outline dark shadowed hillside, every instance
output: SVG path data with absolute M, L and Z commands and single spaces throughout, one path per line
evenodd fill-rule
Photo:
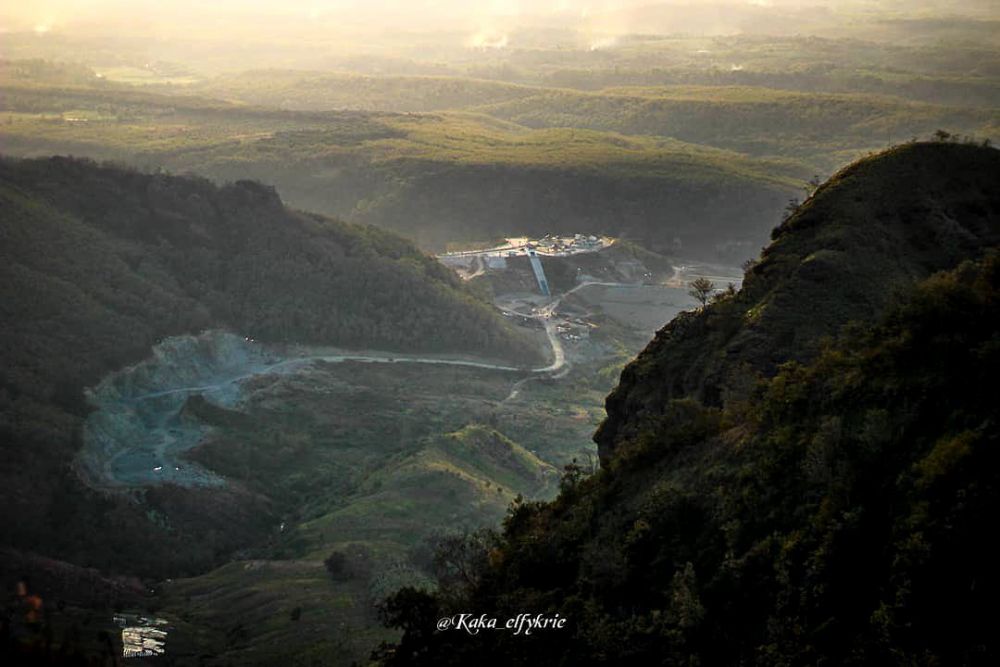
M 1000 200 L 1000 153 L 981 147 L 932 144 L 902 147 L 844 169 L 785 223 L 740 292 L 672 322 L 627 370 L 608 403 L 609 417 L 598 436 L 603 452 L 602 471 L 587 480 L 568 468 L 558 500 L 512 507 L 502 534 L 466 559 L 475 574 L 432 595 L 405 588 L 383 609 L 388 622 L 407 631 L 399 645 L 381 651 L 387 664 L 744 665 L 994 664 L 998 654 L 990 609 L 998 591 L 991 546 L 992 518 L 1000 507 L 995 390 L 1000 324 Z M 568 618 L 567 628 L 517 636 L 507 632 L 433 632 L 439 617 L 483 609 L 502 619 L 524 612 Z
M 529 364 L 540 354 L 447 270 L 402 239 L 388 233 L 286 209 L 273 189 L 244 181 L 218 188 L 205 180 L 145 174 L 73 159 L 0 161 L 0 440 L 4 461 L 0 490 L 3 501 L 2 543 L 129 572 L 163 572 L 162 567 L 203 565 L 241 539 L 237 534 L 267 520 L 267 506 L 249 507 L 236 489 L 219 492 L 208 511 L 196 510 L 203 491 L 177 492 L 168 487 L 148 492 L 151 505 L 169 506 L 192 521 L 191 532 L 218 538 L 189 540 L 182 529 L 171 534 L 178 548 L 151 550 L 140 538 L 147 518 L 124 498 L 97 498 L 85 493 L 67 468 L 79 444 L 79 427 L 88 410 L 82 392 L 109 372 L 147 356 L 153 344 L 168 336 L 222 327 L 265 341 L 292 341 L 379 349 L 471 353 Z
M 595 436 L 606 459 L 619 439 L 632 437 L 645 421 L 658 419 L 669 400 L 690 396 L 715 407 L 742 397 L 757 373 L 772 374 L 781 361 L 807 359 L 816 354 L 822 337 L 835 334 L 847 321 L 870 321 L 920 279 L 982 253 L 983 248 L 1000 243 L 1000 152 L 973 146 L 935 143 L 908 145 L 856 163 L 839 172 L 774 232 L 774 241 L 748 271 L 741 293 L 705 312 L 683 314 L 665 327 L 624 373 L 619 386 L 608 399 L 609 418 Z
M 396 235 L 285 209 L 274 190 L 246 180 L 219 189 L 205 180 L 144 174 L 72 160 L 58 159 L 6 163 L 1 166 L 6 204 L 4 258 L 7 271 L 13 271 L 8 287 L 31 274 L 43 280 L 64 280 L 41 298 L 65 299 L 58 287 L 92 298 L 111 312 L 111 326 L 123 326 L 113 318 L 122 314 L 144 322 L 155 336 L 209 326 L 227 326 L 259 338 L 398 349 L 465 351 L 505 356 L 524 352 L 524 346 L 491 309 L 473 298 L 452 273 Z M 100 279 L 119 274 L 112 289 Z M 147 348 L 153 338 L 145 336 L 137 344 Z M 127 295 L 142 295 L 143 301 L 128 302 Z

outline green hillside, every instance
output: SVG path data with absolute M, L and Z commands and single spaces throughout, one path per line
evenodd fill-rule
M 268 69 L 248 71 L 214 77 L 184 88 L 194 94 L 248 104 L 302 111 L 319 111 L 345 109 L 397 112 L 423 112 L 465 108 L 517 99 L 534 93 L 534 88 L 493 81 L 444 76 L 368 76 L 349 73 Z
M 941 127 L 969 135 L 996 138 L 1000 122 L 996 109 L 984 104 L 942 103 L 913 100 L 887 87 L 853 92 L 818 92 L 766 80 L 740 82 L 739 77 L 716 82 L 694 79 L 698 85 L 664 85 L 643 79 L 637 86 L 621 87 L 631 79 L 627 73 L 594 91 L 567 86 L 522 85 L 456 76 L 377 76 L 286 70 L 263 70 L 220 76 L 184 88 L 160 87 L 164 92 L 183 92 L 245 104 L 304 111 L 355 110 L 387 112 L 475 111 L 531 128 L 571 128 L 666 137 L 761 157 L 783 156 L 800 160 L 825 174 L 863 154 L 912 137 L 924 137 Z
M 502 664 L 575 664 L 991 664 L 998 650 L 987 611 L 998 591 L 991 556 L 991 520 L 1000 505 L 993 383 L 997 372 L 1000 207 L 994 185 L 1000 172 L 1000 153 L 972 146 L 918 143 L 847 167 L 783 226 L 740 292 L 672 322 L 623 374 L 598 439 L 603 448 L 603 470 L 589 480 L 569 473 L 558 500 L 513 509 L 497 544 L 465 584 L 445 586 L 435 595 L 405 589 L 385 609 L 389 623 L 407 630 L 401 643 L 382 655 L 383 664 Z M 564 630 L 536 631 L 529 637 L 489 631 L 470 641 L 463 631 L 427 633 L 437 617 L 484 608 L 502 619 L 527 611 L 570 619 Z M 721 398 L 712 394 L 711 370 L 721 363 L 748 375 Z M 756 366 L 761 354 L 797 360 L 774 366 Z
M 170 549 L 150 553 L 140 540 L 116 547 L 115 535 L 145 524 L 145 517 L 124 500 L 89 498 L 68 468 L 79 441 L 79 427 L 88 410 L 82 393 L 108 373 L 147 356 L 153 344 L 167 336 L 223 327 L 263 341 L 295 341 L 371 349 L 461 352 L 528 363 L 541 357 L 539 351 L 439 264 L 395 235 L 285 208 L 273 189 L 245 180 L 219 188 L 205 180 L 148 174 L 71 159 L 54 159 L 0 162 L 0 270 L 2 327 L 0 351 L 0 423 L 5 464 L 0 494 L 17 510 L 3 514 L 3 543 L 43 550 L 85 563 L 117 564 L 127 571 L 141 571 L 171 555 Z M 219 500 L 214 511 L 189 515 L 182 506 L 201 492 L 175 497 L 171 488 L 150 492 L 180 503 L 178 514 L 226 530 L 246 508 Z M 183 562 L 214 557 L 203 552 L 232 545 L 224 538 L 221 545 L 187 543 L 173 554 Z M 67 529 L 53 535 L 46 526 L 66 521 Z M 264 511 L 248 523 L 271 520 Z M 241 496 L 236 488 L 221 495 Z
M 553 90 L 481 107 L 480 112 L 530 127 L 574 127 L 643 135 L 669 136 L 687 142 L 713 146 L 758 156 L 783 156 L 799 159 L 826 173 L 864 152 L 913 137 L 925 137 L 942 127 L 981 137 L 995 136 L 1000 125 L 1000 117 L 994 110 L 941 106 L 876 95 L 803 93 L 764 88 L 719 86 L 676 86 L 668 87 L 610 88 L 591 93 Z
M 816 353 L 822 337 L 834 335 L 849 321 L 870 321 L 920 279 L 935 271 L 946 269 L 1000 241 L 996 220 L 1000 206 L 1000 195 L 993 184 L 1000 169 L 1000 152 L 969 145 L 935 143 L 906 145 L 848 166 L 828 181 L 774 232 L 774 241 L 748 271 L 739 296 L 719 303 L 706 314 L 684 314 L 666 326 L 626 370 L 618 387 L 608 398 L 609 418 L 595 437 L 605 453 L 612 451 L 618 438 L 633 436 L 641 420 L 655 420 L 670 400 L 691 396 L 716 407 L 740 398 L 756 373 L 770 374 L 787 359 L 805 360 Z
M 18 155 L 64 153 L 119 160 L 148 167 L 195 173 L 222 181 L 251 178 L 274 185 L 293 206 L 389 228 L 418 241 L 425 248 L 443 248 L 447 242 L 488 238 L 520 233 L 605 233 L 628 236 L 663 250 L 677 247 L 712 256 L 718 244 L 741 243 L 750 249 L 732 260 L 740 261 L 762 241 L 780 209 L 811 174 L 809 169 L 791 160 L 758 160 L 733 152 L 662 138 L 560 128 L 534 130 L 479 114 L 452 113 L 410 114 L 346 112 L 295 112 L 242 106 L 188 97 L 171 97 L 118 86 L 51 86 L 14 83 L 5 89 L 4 104 L 10 121 L 0 129 L 5 150 Z
M 213 78 L 192 86 L 143 88 L 82 77 L 78 70 L 9 62 L 2 106 L 8 117 L 0 132 L 7 151 L 18 155 L 77 154 L 208 176 L 221 181 L 251 178 L 274 185 L 293 206 L 389 228 L 435 250 L 450 242 L 522 233 L 588 232 L 628 236 L 660 250 L 675 249 L 736 263 L 754 253 L 787 199 L 798 196 L 805 180 L 894 142 L 927 136 L 940 128 L 982 139 L 995 138 L 1000 122 L 994 108 L 922 102 L 871 93 L 822 93 L 767 87 L 767 82 L 622 86 L 628 76 L 593 91 L 522 85 L 459 77 L 382 77 L 286 70 L 256 71 Z M 718 254 L 726 246 L 741 248 L 733 257 Z
M 216 77 L 178 90 L 248 104 L 307 111 L 350 110 L 382 111 L 475 111 L 532 128 L 572 128 L 666 137 L 758 156 L 784 156 L 804 161 L 825 174 L 864 153 L 913 137 L 923 137 L 942 127 L 973 136 L 996 137 L 1000 122 L 996 109 L 986 105 L 942 104 L 907 99 L 895 91 L 821 92 L 767 81 L 698 81 L 698 85 L 640 85 L 621 87 L 621 81 L 630 81 L 627 73 L 608 86 L 593 90 L 565 87 L 517 85 L 500 81 L 438 76 L 367 76 L 304 71 L 264 70 Z
M 367 656 L 373 646 L 398 635 L 379 626 L 372 607 L 402 585 L 431 586 L 430 572 L 438 571 L 433 559 L 434 547 L 461 533 L 498 522 L 515 496 L 551 497 L 559 477 L 555 470 L 491 428 L 469 424 L 458 431 L 437 435 L 387 460 L 370 472 L 357 490 L 338 499 L 330 493 L 336 489 L 314 490 L 307 496 L 314 505 L 319 498 L 338 504 L 296 527 L 283 560 L 260 559 L 228 564 L 202 575 L 168 583 L 163 590 L 163 612 L 181 621 L 171 652 L 178 661 L 192 661 L 208 647 L 213 647 L 218 664 L 268 665 L 291 659 L 330 665 L 348 665 Z M 339 447 L 338 454 L 353 459 L 357 451 Z M 294 475 L 300 477 L 306 468 L 300 460 Z M 300 609 L 301 617 L 290 621 L 291 610 Z M 282 471 L 268 483 L 281 484 Z M 336 566 L 323 566 L 332 553 Z M 382 444 L 372 439 L 371 448 Z

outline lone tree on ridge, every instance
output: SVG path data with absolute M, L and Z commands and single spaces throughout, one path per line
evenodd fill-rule
M 715 289 L 715 283 L 704 277 L 699 277 L 689 284 L 690 289 L 689 294 L 701 303 L 704 308 Z

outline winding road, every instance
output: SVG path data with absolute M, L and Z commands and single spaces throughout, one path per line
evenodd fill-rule
M 552 331 L 546 330 L 553 348 L 554 361 L 545 367 L 527 368 L 465 360 L 446 359 L 430 357 L 416 357 L 398 353 L 380 352 L 372 352 L 360 354 L 310 355 L 285 360 L 257 369 L 252 372 L 229 378 L 221 382 L 211 384 L 181 387 L 144 394 L 133 397 L 134 401 L 150 399 L 176 394 L 208 391 L 279 370 L 285 370 L 317 362 L 337 363 L 348 362 L 397 364 L 405 363 L 445 365 L 515 372 L 540 373 L 550 373 L 560 370 L 566 363 L 564 354 L 555 332 L 555 325 L 552 325 Z
M 201 435 L 186 432 L 186 426 L 172 427 L 167 423 L 175 417 L 180 408 L 174 399 L 162 408 L 151 408 L 146 401 L 166 397 L 182 397 L 189 394 L 221 390 L 251 378 L 277 372 L 292 372 L 296 369 L 317 362 L 338 363 L 349 362 L 395 364 L 405 363 L 452 366 L 527 374 L 515 383 L 503 403 L 515 399 L 526 382 L 544 377 L 556 379 L 566 376 L 570 368 L 558 331 L 559 319 L 554 315 L 563 299 L 579 290 L 592 285 L 626 287 L 625 283 L 586 281 L 528 313 L 497 305 L 502 312 L 541 321 L 552 352 L 551 363 L 541 367 L 527 368 L 481 361 L 410 355 L 393 352 L 376 352 L 303 355 L 256 367 L 252 370 L 210 383 L 177 387 L 124 397 L 124 403 L 118 404 L 128 411 L 143 410 L 147 433 L 160 435 L 144 445 L 139 445 L 127 434 L 109 436 L 120 441 L 121 448 L 97 464 L 100 480 L 89 477 L 89 483 L 96 486 L 120 488 L 169 481 L 192 484 L 210 484 L 223 483 L 220 478 L 192 463 L 175 460 L 177 453 L 189 448 L 183 444 L 187 439 L 198 440 Z M 136 456 L 146 461 L 138 467 L 124 462 Z
M 533 314 L 526 314 L 512 309 L 497 305 L 501 311 L 518 316 L 541 320 L 552 349 L 554 362 L 549 366 L 535 371 L 537 373 L 552 373 L 551 378 L 556 379 L 563 377 L 569 372 L 570 368 L 566 360 L 564 349 L 558 335 L 557 326 L 553 319 L 553 315 L 563 299 L 583 288 L 591 286 L 631 287 L 630 283 L 625 283 L 598 281 L 585 281 L 555 298 Z M 510 393 L 502 402 L 505 403 L 517 398 L 522 387 L 528 382 L 537 378 L 532 376 L 518 381 L 514 384 Z
M 580 284 L 555 298 L 535 313 L 525 313 L 497 305 L 498 310 L 514 315 L 542 321 L 552 352 L 553 362 L 543 367 L 527 368 L 476 361 L 413 356 L 399 353 L 381 352 L 370 352 L 359 354 L 309 355 L 284 360 L 214 384 L 181 387 L 134 396 L 133 400 L 150 399 L 175 394 L 208 391 L 264 374 L 320 361 L 330 363 L 354 362 L 369 363 L 408 363 L 446 365 L 535 374 L 554 374 L 553 378 L 563 377 L 569 370 L 564 349 L 558 336 L 557 326 L 552 317 L 563 299 L 581 289 L 594 285 L 601 286 L 630 287 L 628 283 L 589 281 Z

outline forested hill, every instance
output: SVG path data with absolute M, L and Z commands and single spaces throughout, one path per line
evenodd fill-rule
M 923 143 L 902 146 L 848 166 L 827 182 L 773 233 L 774 241 L 748 271 L 740 294 L 704 312 L 683 314 L 667 325 L 628 368 L 607 402 L 609 416 L 596 437 L 605 459 L 619 440 L 633 437 L 648 422 L 655 422 L 671 399 L 690 396 L 715 407 L 744 394 L 756 374 L 772 375 L 781 361 L 809 359 L 817 353 L 822 337 L 832 335 L 850 321 L 870 321 L 920 279 L 979 255 L 984 248 L 1000 243 L 1000 151 L 976 146 L 946 143 Z
M 286 209 L 274 190 L 249 181 L 218 187 L 205 180 L 139 173 L 72 158 L 0 161 L 0 455 L 0 502 L 5 508 L 0 526 L 0 544 L 128 571 L 143 571 L 149 543 L 125 538 L 144 531 L 143 511 L 116 500 L 114 508 L 85 492 L 67 468 L 79 446 L 80 426 L 87 413 L 82 388 L 96 384 L 105 374 L 150 355 L 151 346 L 163 337 L 219 327 L 261 340 L 335 344 L 345 347 L 477 354 L 532 365 L 541 355 L 445 268 L 393 234 Z M 192 542 L 178 530 L 162 552 L 189 553 Z M 191 530 L 224 530 L 233 517 L 223 516 L 220 524 Z
M 934 144 L 902 147 L 846 168 L 783 226 L 740 292 L 672 322 L 624 373 L 603 430 L 603 469 L 588 480 L 568 469 L 557 500 L 512 507 L 503 534 L 463 560 L 464 584 L 451 582 L 433 595 L 405 588 L 384 608 L 386 620 L 407 631 L 400 645 L 380 652 L 384 664 L 763 665 L 996 664 L 998 649 L 990 611 L 998 593 L 991 526 L 1000 506 L 1000 465 L 994 378 L 1000 373 L 1000 200 L 1000 153 L 982 147 Z M 525 612 L 568 618 L 565 629 L 535 631 L 529 638 L 491 630 L 471 638 L 463 632 L 432 632 L 437 618 L 470 610 L 506 618 Z
M 148 174 L 64 158 L 0 162 L 0 191 L 4 204 L 2 257 L 5 275 L 4 303 L 14 331 L 33 338 L 40 349 L 59 350 L 55 340 L 40 344 L 39 336 L 66 336 L 113 365 L 130 351 L 145 351 L 159 336 L 218 326 L 265 340 L 335 344 L 358 348 L 466 352 L 508 358 L 534 355 L 490 306 L 475 299 L 454 274 L 404 240 L 390 233 L 286 209 L 275 190 L 246 180 L 218 188 L 205 179 Z M 73 331 L 31 330 L 43 323 L 26 313 L 36 313 L 46 304 L 47 322 Z
M 8 154 L 26 157 L 68 153 L 205 176 L 219 182 L 249 178 L 276 186 L 284 199 L 299 208 L 388 229 L 431 249 L 443 249 L 452 241 L 482 241 L 509 235 L 541 236 L 550 233 L 608 234 L 631 238 L 654 250 L 740 262 L 759 248 L 779 211 L 815 171 L 798 162 L 785 159 L 764 159 L 662 137 L 636 136 L 569 128 L 530 129 L 476 113 L 399 114 L 350 111 L 302 112 L 242 106 L 204 98 L 157 94 L 141 88 L 104 84 L 66 86 L 55 74 L 28 82 L 0 78 L 0 90 L 9 121 L 0 125 L 0 142 Z

